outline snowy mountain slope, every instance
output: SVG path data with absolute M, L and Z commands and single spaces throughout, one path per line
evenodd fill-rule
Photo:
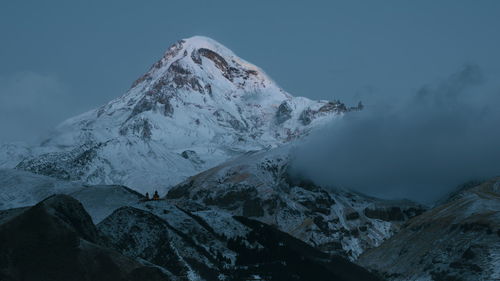
M 406 227 L 401 231 L 378 247 L 367 251 L 359 259 L 360 264 L 374 270 L 381 272 L 391 280 L 483 280 L 500 280 L 500 178 L 496 178 L 472 187 L 463 188 L 446 202 L 409 221 Z
M 306 98 L 292 96 L 280 88 L 259 68 L 239 58 L 230 50 L 213 40 L 205 37 L 196 36 L 178 42 L 169 48 L 162 58 L 145 74 L 137 80 L 126 94 L 101 107 L 65 121 L 55 131 L 42 145 L 44 153 L 21 162 L 17 168 L 69 180 L 80 180 L 92 184 L 122 184 L 143 192 L 176 184 L 188 177 L 245 152 L 277 146 L 307 134 L 312 129 L 335 118 L 348 110 L 345 105 L 337 101 L 313 101 Z
M 120 207 L 133 205 L 144 199 L 144 196 L 126 187 L 113 185 L 105 186 L 106 185 L 89 186 L 69 181 L 62 180 L 15 169 L 0 169 L 0 210 L 4 210 L 32 206 L 51 195 L 62 194 L 70 195 L 82 202 L 96 224 Z
M 69 194 L 82 188 L 81 184 L 60 180 L 49 177 L 12 169 L 0 169 L 0 210 L 22 207 L 32 206 L 47 197 L 58 193 Z
M 69 195 L 79 200 L 85 207 L 93 219 L 94 223 L 98 223 L 117 209 L 124 206 L 130 206 L 136 204 L 145 198 L 144 196 L 124 186 L 106 185 L 89 186 L 23 171 L 12 169 L 0 169 L 0 210 L 4 210 L 32 206 L 44 199 L 50 196 L 58 194 L 64 194 Z
M 103 231 L 115 232 L 115 230 L 103 229 L 112 227 L 113 229 L 137 226 L 149 220 L 160 221 L 163 226 L 159 229 L 155 226 L 143 226 L 147 228 L 153 228 L 159 230 L 157 231 L 148 231 L 142 235 L 152 236 L 148 240 L 159 241 L 157 235 L 162 235 L 159 231 L 169 232 L 170 245 L 176 249 L 177 254 L 189 259 L 193 259 L 206 264 L 207 254 L 209 259 L 214 259 L 221 255 L 226 257 L 234 263 L 235 259 L 235 253 L 227 249 L 217 232 L 222 231 L 217 223 L 221 220 L 225 221 L 232 236 L 245 236 L 248 230 L 230 216 L 222 212 L 217 212 L 217 219 L 203 223 L 194 215 L 179 208 L 174 204 L 166 200 L 154 201 L 146 201 L 144 197 L 129 189 L 121 186 L 92 186 L 72 194 L 81 202 L 93 219 Z M 196 257 L 192 256 L 193 251 L 189 250 L 194 246 L 186 244 L 186 236 L 192 243 L 197 244 Z M 121 223 L 126 221 L 129 216 L 131 221 L 137 221 L 137 224 Z M 124 239 L 122 234 L 115 234 L 121 236 L 115 239 Z M 204 212 L 211 211 L 203 206 Z M 218 265 L 211 265 L 212 270 Z M 142 251 L 138 247 L 135 251 Z M 144 212 L 149 213 L 144 216 Z
M 166 197 L 182 206 L 186 202 L 188 210 L 193 199 L 201 205 L 211 206 L 229 212 L 234 215 L 250 217 L 275 226 L 279 229 L 323 251 L 340 254 L 354 260 L 365 250 L 379 245 L 383 241 L 393 235 L 407 219 L 423 212 L 424 207 L 408 201 L 387 201 L 369 197 L 342 189 L 326 189 L 303 180 L 293 178 L 287 170 L 291 147 L 286 145 L 269 151 L 252 152 L 201 173 L 170 189 Z
M 20 162 L 26 158 L 31 157 L 33 153 L 28 145 L 21 143 L 0 143 L 0 169 L 9 169 L 13 168 Z

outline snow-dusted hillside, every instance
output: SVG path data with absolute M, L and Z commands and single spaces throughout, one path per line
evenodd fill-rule
M 361 256 L 359 263 L 386 276 L 390 280 L 416 280 L 420 281 L 445 280 L 500 280 L 500 178 L 495 178 L 472 187 L 465 188 L 461 190 L 444 203 L 409 221 L 406 227 L 394 236 L 376 248 L 369 250 Z
M 20 162 L 26 158 L 32 156 L 32 149 L 27 145 L 23 143 L 0 143 L 0 169 L 8 169 L 13 168 Z
M 300 97 L 294 97 L 284 91 L 260 69 L 238 57 L 230 50 L 213 40 L 205 37 L 197 36 L 179 41 L 169 48 L 161 59 L 153 65 L 149 71 L 137 80 L 126 94 L 99 108 L 67 120 L 57 127 L 52 136 L 43 142 L 41 151 L 50 151 L 20 162 L 18 168 L 63 179 L 80 180 L 92 184 L 123 184 L 142 192 L 176 184 L 188 177 L 245 152 L 275 147 L 306 134 L 313 128 L 331 120 L 348 110 L 341 102 L 315 101 Z
M 0 169 L 0 210 L 30 206 L 34 205 L 47 197 L 58 193 L 67 194 L 80 190 L 83 187 L 80 184 L 56 179 L 42 175 L 38 175 L 28 172 L 11 169 Z
M 376 246 L 393 235 L 407 219 L 424 212 L 424 207 L 409 201 L 390 201 L 377 199 L 343 189 L 327 189 L 289 174 L 288 169 L 292 145 L 285 145 L 268 151 L 252 152 L 191 177 L 168 191 L 167 198 L 177 201 L 181 205 L 185 202 L 188 209 L 192 201 L 240 216 L 250 217 L 275 226 L 279 229 L 323 251 L 342 255 L 354 260 L 365 250 Z

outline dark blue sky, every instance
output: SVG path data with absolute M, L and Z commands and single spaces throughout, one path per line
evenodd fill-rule
M 413 93 L 424 84 L 446 78 L 466 63 L 474 63 L 480 66 L 487 79 L 497 79 L 500 72 L 500 1 L 306 1 L 123 1 L 20 1 L 3 1 L 0 10 L 0 141 L 30 140 L 68 117 L 96 107 L 124 93 L 133 81 L 161 56 L 165 49 L 176 40 L 195 35 L 209 36 L 229 47 L 241 57 L 259 66 L 290 93 L 317 99 L 340 99 L 350 104 L 362 99 L 367 104 L 374 100 L 389 102 L 395 96 Z

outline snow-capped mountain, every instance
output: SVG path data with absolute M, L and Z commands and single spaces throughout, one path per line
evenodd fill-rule
M 359 259 L 359 264 L 380 272 L 390 280 L 416 280 L 420 281 L 443 280 L 500 280 L 500 178 L 495 178 L 482 183 L 462 189 L 440 205 L 409 221 L 405 228 L 378 247 L 367 251 Z
M 306 134 L 313 128 L 336 117 L 349 110 L 340 102 L 314 101 L 301 97 L 293 97 L 282 89 L 260 69 L 238 57 L 230 50 L 212 39 L 196 36 L 178 42 L 171 46 L 160 60 L 153 65 L 150 70 L 136 81 L 127 93 L 103 106 L 65 121 L 42 143 L 40 151 L 46 152 L 22 161 L 17 168 L 64 179 L 77 180 L 93 184 L 123 184 L 142 192 L 176 184 L 188 177 L 240 154 L 269 147 L 275 147 Z
M 327 189 L 306 180 L 295 177 L 288 169 L 293 152 L 293 144 L 288 144 L 274 149 L 249 153 L 191 177 L 182 183 L 170 189 L 166 197 L 181 205 L 186 204 L 185 208 L 194 210 L 200 206 L 208 206 L 225 211 L 238 216 L 250 217 L 271 225 L 325 252 L 338 254 L 354 260 L 367 249 L 377 246 L 397 232 L 408 219 L 421 213 L 426 209 L 422 206 L 407 200 L 394 201 L 377 199 L 344 189 Z M 194 200 L 198 205 L 191 205 Z
M 104 257 L 123 280 L 259 280 L 379 280 L 377 276 L 352 263 L 356 262 L 391 280 L 500 280 L 500 208 L 500 182 L 499 178 L 477 185 L 464 187 L 431 210 L 407 200 L 382 200 L 341 188 L 326 188 L 312 183 L 289 169 L 297 140 L 348 112 L 363 107 L 348 108 L 339 101 L 314 101 L 286 93 L 260 69 L 236 56 L 232 51 L 209 38 L 196 36 L 176 43 L 122 96 L 100 107 L 65 121 L 40 145 L 31 147 L 21 144 L 0 144 L 0 244 L 10 252 L 0 262 L 0 277 L 23 280 L 22 271 L 59 274 L 56 265 L 65 252 L 71 253 L 68 264 L 79 270 L 102 273 L 90 260 Z M 35 261 L 10 263 L 10 258 L 20 260 L 16 254 L 30 253 L 38 250 L 36 258 L 48 257 L 40 268 Z M 143 193 L 156 190 L 165 195 L 161 200 L 147 200 Z M 46 245 L 56 245 L 58 251 L 54 259 Z M 42 233 L 40 243 L 29 233 Z

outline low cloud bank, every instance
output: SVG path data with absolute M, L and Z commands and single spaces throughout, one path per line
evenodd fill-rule
M 371 195 L 384 198 L 408 198 L 424 203 L 432 203 L 461 184 L 470 180 L 478 180 L 500 175 L 500 80 L 488 80 L 477 65 L 466 65 L 461 69 L 442 81 L 424 86 L 414 94 L 390 104 L 382 104 L 367 106 L 363 111 L 346 114 L 343 119 L 333 123 L 328 128 L 313 136 L 296 149 L 291 167 L 293 171 L 321 185 L 347 187 Z

